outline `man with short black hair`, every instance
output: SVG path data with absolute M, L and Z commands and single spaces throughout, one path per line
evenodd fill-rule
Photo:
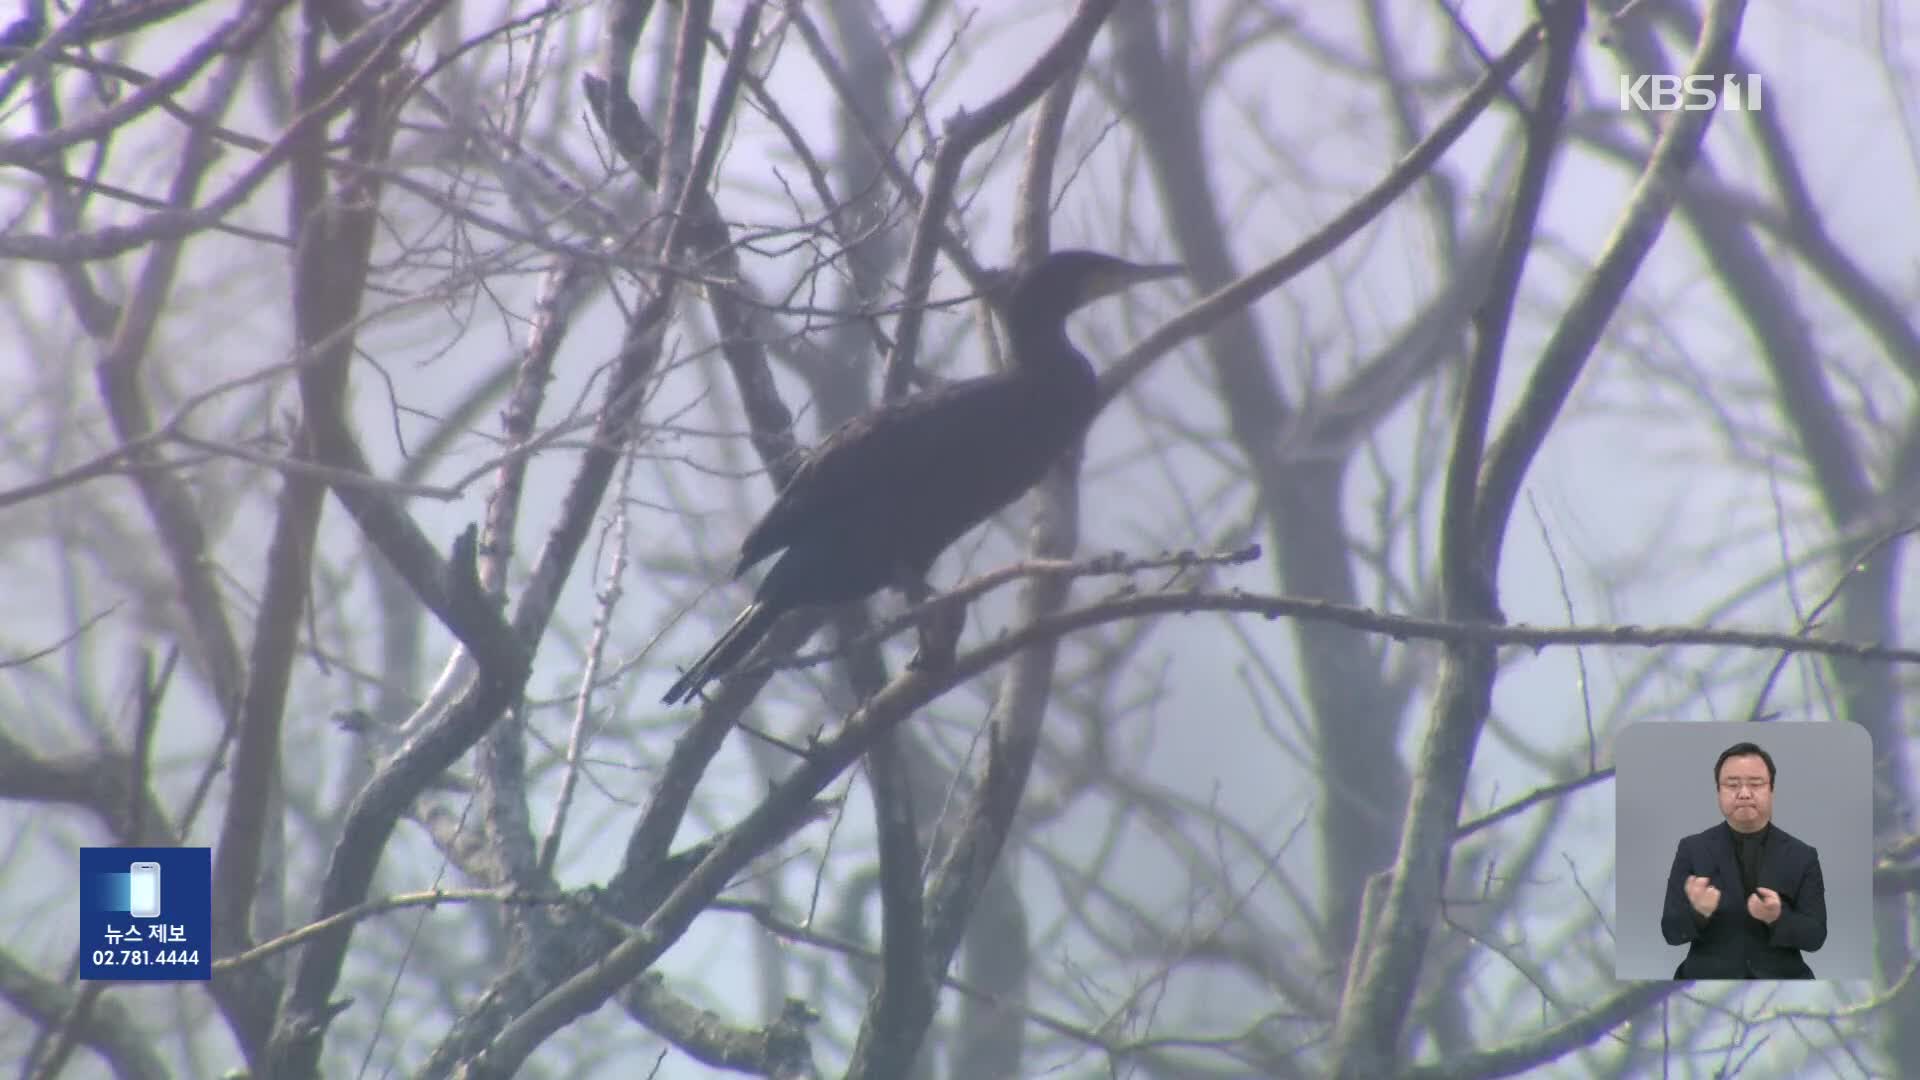
M 1810 979 L 1815 977 L 1800 953 L 1821 949 L 1827 932 L 1823 881 L 1816 850 L 1771 822 L 1776 771 L 1772 757 L 1756 743 L 1740 741 L 1721 753 L 1713 768 L 1720 809 L 1726 822 L 1680 840 L 1669 876 L 1661 923 L 1664 939 L 1671 945 L 1689 944 L 1689 952 L 1674 974 L 1675 979 Z

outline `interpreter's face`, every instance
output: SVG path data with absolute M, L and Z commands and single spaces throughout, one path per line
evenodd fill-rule
M 1757 755 L 1729 757 L 1721 766 L 1718 782 L 1719 808 L 1731 827 L 1739 832 L 1753 832 L 1765 827 L 1770 820 L 1773 791 L 1765 762 Z

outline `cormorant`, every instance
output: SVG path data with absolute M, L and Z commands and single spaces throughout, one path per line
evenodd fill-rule
M 1093 421 L 1098 402 L 1094 370 L 1066 336 L 1065 319 L 1080 307 L 1139 283 L 1184 273 L 1178 264 L 1141 265 L 1091 251 L 1059 251 L 1010 279 L 1001 305 L 1012 362 L 1006 371 L 956 382 L 876 408 L 843 424 L 815 448 L 743 541 L 733 577 L 777 552 L 785 551 L 760 584 L 753 601 L 661 700 L 676 704 L 737 665 L 785 612 L 801 606 L 841 604 L 891 585 L 925 596 L 925 578 L 936 557 L 956 539 L 1035 485 Z

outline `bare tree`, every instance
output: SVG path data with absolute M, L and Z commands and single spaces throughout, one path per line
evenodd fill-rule
M 0 523 L 10 620 L 0 653 L 0 794 L 9 823 L 0 986 L 22 1075 L 818 1076 L 1120 1076 L 1883 1075 L 1920 1058 L 1910 728 L 1914 584 L 1901 562 L 1920 523 L 1920 325 L 1910 280 L 1920 138 L 1888 27 L 1734 0 L 1448 5 L 765 3 L 505 5 L 28 1 L 0 40 L 6 384 Z M 943 557 L 934 600 L 798 613 L 691 710 L 654 703 L 744 594 L 725 577 L 741 534 L 822 433 L 881 402 L 1004 363 L 989 303 L 996 273 L 1068 246 L 1186 264 L 1190 283 L 1144 289 L 1073 328 L 1101 368 L 1102 418 L 1041 488 Z M 1857 723 L 1875 740 L 1876 981 L 1780 990 L 1613 979 L 1612 735 L 1639 719 Z M 216 974 L 204 988 L 80 982 L 66 928 L 78 846 L 195 844 L 212 848 Z M 1613 90 L 1639 74 L 1760 77 L 1757 109 L 1644 112 Z M 930 605 L 964 605 L 969 631 L 946 664 L 903 665 Z M 1817 62 L 1787 46 L 1817 29 Z

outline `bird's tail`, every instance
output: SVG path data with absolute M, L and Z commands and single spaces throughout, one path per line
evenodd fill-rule
M 780 611 L 762 602 L 754 602 L 742 611 L 713 645 L 671 686 L 662 699 L 663 703 L 673 705 L 695 694 L 708 682 L 725 674 L 741 661 L 765 635 L 779 617 Z

